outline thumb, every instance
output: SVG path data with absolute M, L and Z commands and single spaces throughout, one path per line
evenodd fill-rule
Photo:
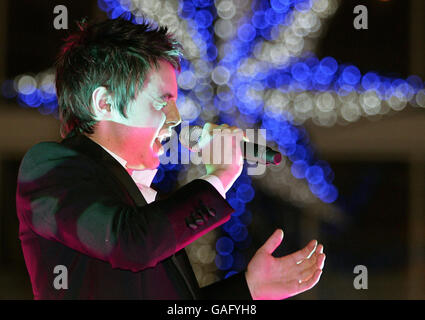
M 272 254 L 282 241 L 284 234 L 282 229 L 277 229 L 267 240 L 261 248 L 261 249 L 266 251 L 267 253 Z

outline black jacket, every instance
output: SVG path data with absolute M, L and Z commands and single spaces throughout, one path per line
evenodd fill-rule
M 207 232 L 226 222 L 233 210 L 212 185 L 202 179 L 197 179 L 181 188 L 166 199 L 147 204 L 135 183 L 123 167 L 100 146 L 82 134 L 64 139 L 61 143 L 51 142 L 39 143 L 29 150 L 23 159 L 19 170 L 17 193 L 17 212 L 20 223 L 19 235 L 35 299 L 237 299 L 251 299 L 243 273 L 200 289 L 183 248 Z M 68 289 L 56 289 L 54 285 L 55 276 L 54 269 L 58 264 L 67 268 Z

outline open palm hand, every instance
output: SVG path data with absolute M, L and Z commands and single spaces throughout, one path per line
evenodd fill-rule
M 320 278 L 324 264 L 325 256 L 323 253 L 323 245 L 318 244 L 316 240 L 312 240 L 302 249 L 284 257 L 273 257 L 272 254 L 280 244 L 283 238 L 283 231 L 278 228 L 272 235 L 256 253 L 248 265 L 246 276 L 247 283 L 253 299 L 284 299 L 303 292 L 310 289 L 317 284 Z

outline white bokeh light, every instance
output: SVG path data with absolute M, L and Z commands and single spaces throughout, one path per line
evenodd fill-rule
M 196 86 L 197 80 L 194 74 L 191 70 L 187 70 L 182 72 L 178 75 L 177 79 L 179 87 L 185 90 L 190 90 L 194 88 Z
M 236 12 L 236 7 L 233 1 L 225 0 L 221 1 L 218 1 L 216 4 L 217 14 L 220 18 L 225 19 L 231 19 L 235 16 Z
M 416 96 L 416 101 L 418 105 L 425 108 L 425 89 L 420 89 L 422 90 L 419 90 Z
M 15 80 L 15 87 L 16 91 L 21 93 L 27 95 L 34 93 L 37 88 L 37 83 L 34 77 L 30 75 L 25 75 L 21 76 L 18 76 Z
M 353 102 L 348 102 L 343 105 L 341 109 L 341 114 L 344 120 L 348 121 L 349 122 L 354 122 L 358 120 L 360 118 L 361 114 L 361 110 L 358 104 Z
M 228 83 L 230 78 L 230 72 L 226 67 L 222 66 L 218 66 L 212 71 L 211 76 L 212 80 L 218 85 L 224 85 Z
M 185 121 L 192 121 L 196 119 L 199 115 L 201 111 L 201 107 L 193 100 L 187 97 L 182 102 L 178 101 L 177 100 L 177 104 L 181 118 Z

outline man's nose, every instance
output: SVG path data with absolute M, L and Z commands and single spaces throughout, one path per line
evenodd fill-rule
M 181 119 L 180 114 L 177 107 L 175 102 L 174 101 L 170 101 L 168 105 L 166 117 L 166 124 L 170 125 L 169 126 L 169 127 L 173 127 L 177 126 L 181 123 Z

